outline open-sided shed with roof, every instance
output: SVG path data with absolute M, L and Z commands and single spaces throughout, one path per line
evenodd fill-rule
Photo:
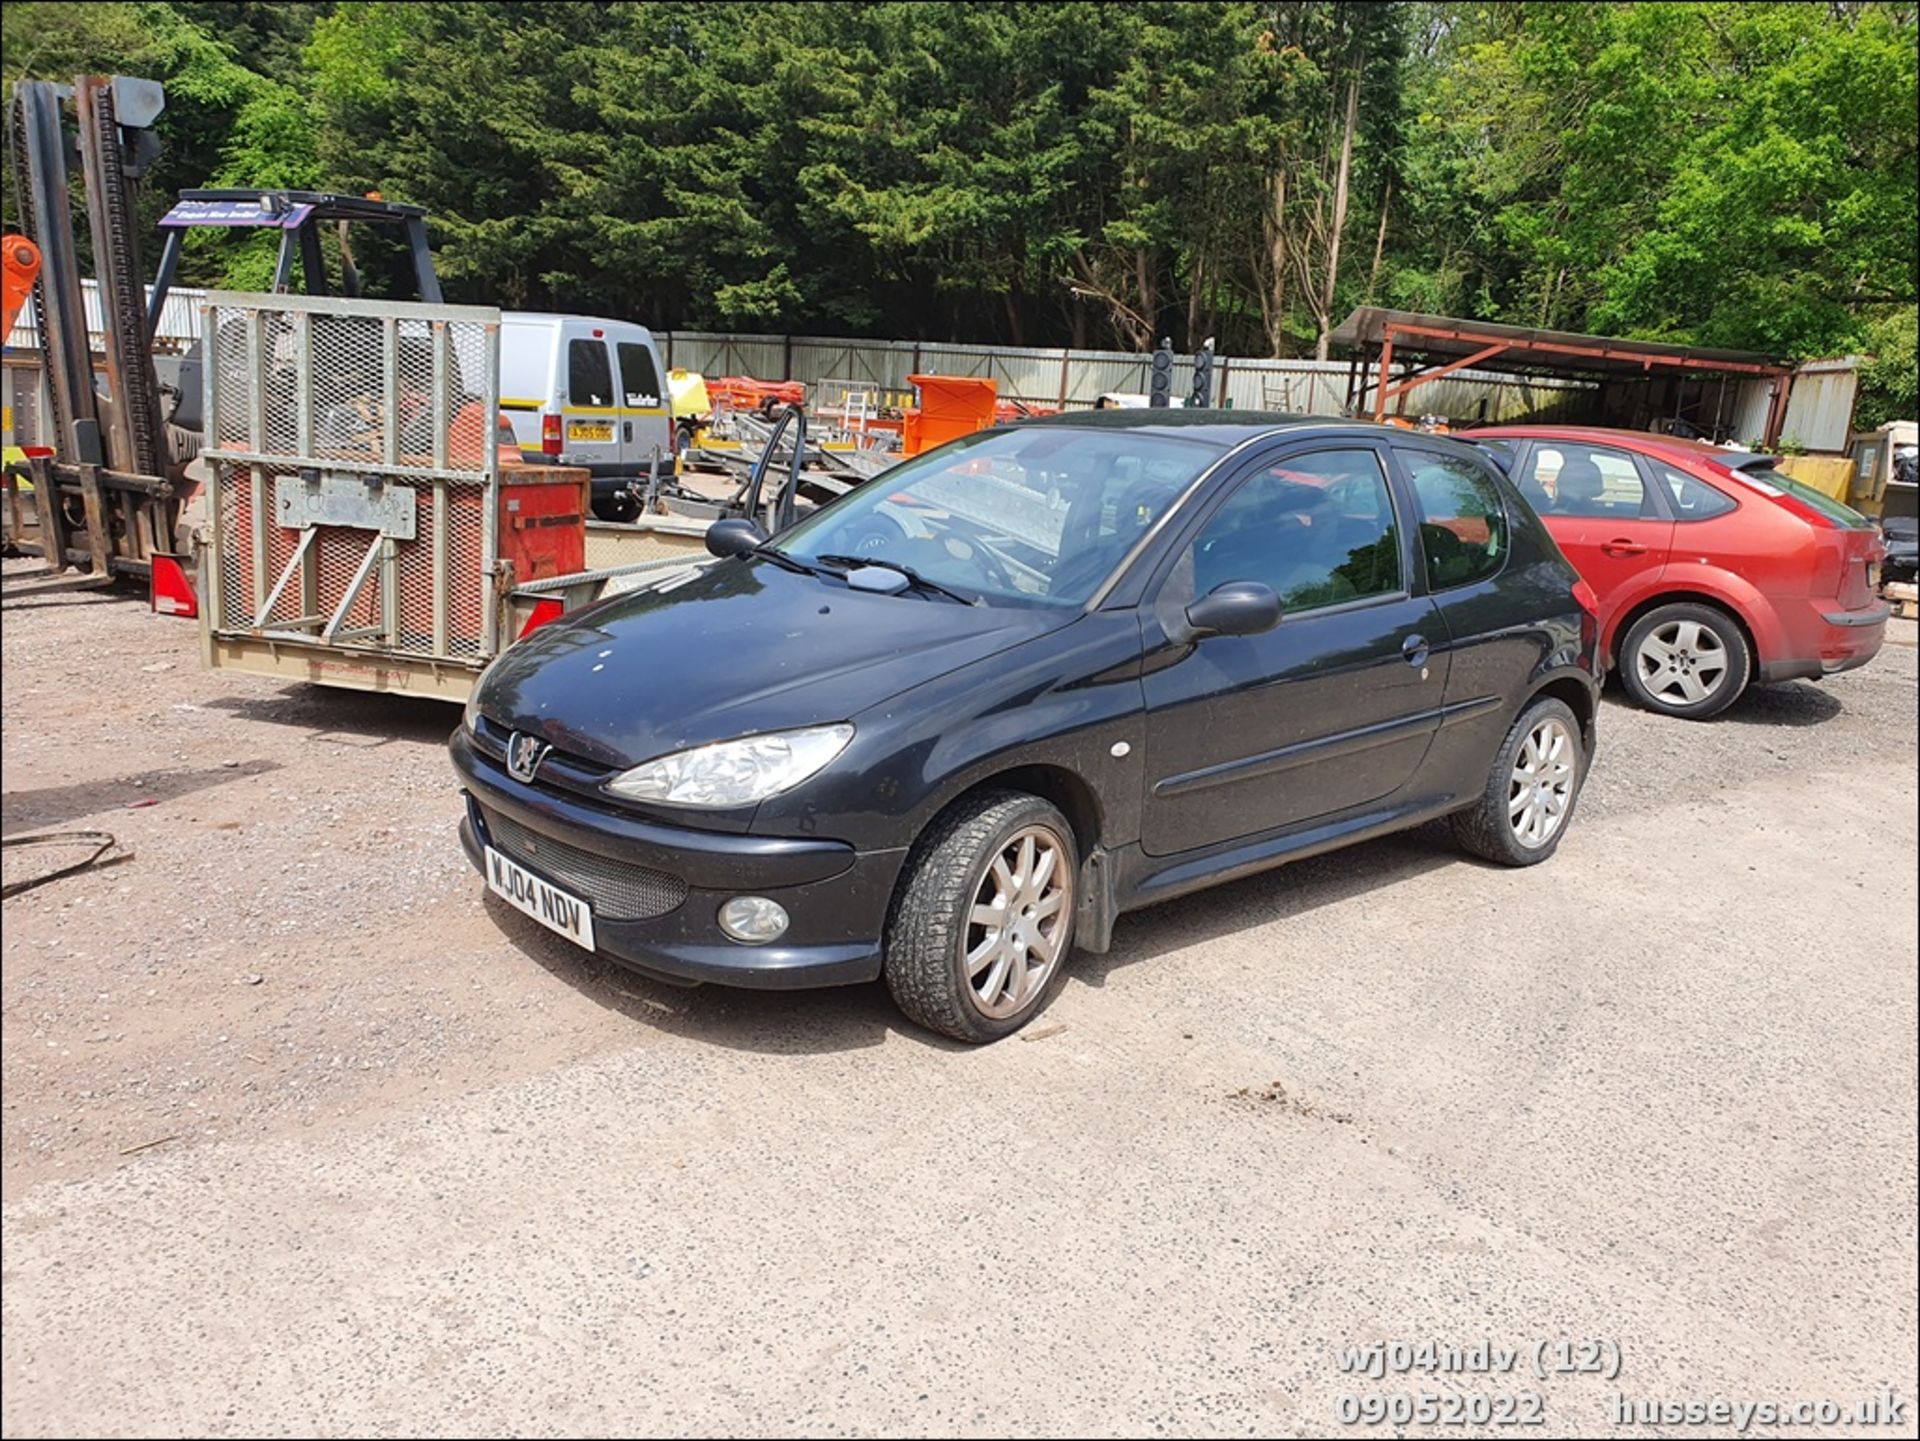
M 1785 422 L 1794 373 L 1792 365 L 1764 354 L 1528 328 L 1372 307 L 1359 307 L 1331 334 L 1332 345 L 1350 356 L 1349 404 L 1354 412 L 1382 420 L 1393 414 L 1419 414 L 1418 388 L 1462 370 L 1546 373 L 1591 381 L 1581 413 L 1565 419 L 1639 429 L 1670 428 L 1716 440 L 1731 438 L 1774 446 Z

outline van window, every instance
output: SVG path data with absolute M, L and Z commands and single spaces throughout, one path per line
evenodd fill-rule
M 620 343 L 617 348 L 624 389 L 624 405 L 631 407 L 657 407 L 662 404 L 660 382 L 651 351 L 645 345 L 636 343 Z
M 606 344 L 596 340 L 574 340 L 569 343 L 568 387 L 570 403 L 611 408 L 615 403 L 609 359 Z

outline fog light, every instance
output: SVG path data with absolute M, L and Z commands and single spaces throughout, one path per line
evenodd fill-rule
M 718 919 L 721 929 L 733 940 L 747 944 L 762 944 L 778 939 L 786 930 L 789 924 L 788 913 L 777 902 L 763 897 L 742 896 L 731 899 L 720 908 Z

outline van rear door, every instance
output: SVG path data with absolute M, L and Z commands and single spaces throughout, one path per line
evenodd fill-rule
M 543 460 L 543 417 L 548 411 L 558 415 L 556 364 L 559 324 L 510 314 L 503 316 L 500 332 L 500 404 L 510 423 L 523 457 L 535 463 Z
M 619 396 L 616 389 L 611 349 L 601 333 L 583 330 L 566 333 L 564 357 L 566 388 L 563 405 L 564 435 L 561 463 L 585 467 L 597 475 L 615 475 L 623 472 Z
M 665 463 L 670 463 L 673 452 L 673 436 L 669 402 L 657 353 L 644 330 L 618 336 L 616 351 L 622 386 L 621 427 L 622 457 L 632 474 L 645 474 L 656 450 Z

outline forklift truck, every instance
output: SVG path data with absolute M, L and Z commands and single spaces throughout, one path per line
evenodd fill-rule
M 150 579 L 156 557 L 181 558 L 180 520 L 186 467 L 202 447 L 203 342 L 178 357 L 154 357 L 152 341 L 189 232 L 197 228 L 270 228 L 280 232 L 273 290 L 292 290 L 296 258 L 303 287 L 310 295 L 330 293 L 322 229 L 333 226 L 339 244 L 341 287 L 351 299 L 362 289 L 348 235 L 355 224 L 394 227 L 404 238 L 412 291 L 425 303 L 441 302 L 421 208 L 380 199 L 296 190 L 214 189 L 184 191 L 159 224 L 165 238 L 154 284 L 145 286 L 136 203 L 140 186 L 161 149 L 153 127 L 165 109 L 163 86 L 131 77 L 79 76 L 69 85 L 24 80 L 15 84 L 9 110 L 15 189 L 23 232 L 41 257 L 33 288 L 34 313 L 47 374 L 48 424 L 36 453 L 6 466 L 8 547 L 100 575 Z M 71 201 L 69 157 L 78 153 L 102 320 L 102 355 L 95 355 L 82 291 Z M 31 478 L 35 535 L 28 536 L 19 482 Z

